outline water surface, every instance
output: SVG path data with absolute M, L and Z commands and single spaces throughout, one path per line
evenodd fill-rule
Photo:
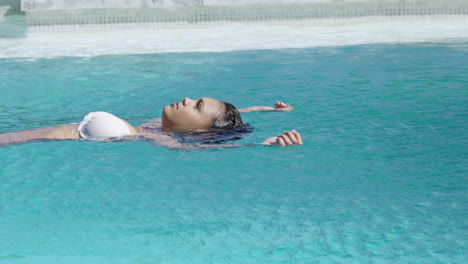
M 1 147 L 0 156 L 0 263 L 322 263 L 463 263 L 467 262 L 467 125 L 468 47 L 466 43 L 450 44 L 420 44 L 406 45 L 364 45 L 360 46 L 211 53 L 186 53 L 26 59 L 18 58 L 0 59 L 0 133 L 77 122 L 90 111 L 108 111 L 136 125 L 161 114 L 161 107 L 186 96 L 194 98 L 205 96 L 228 101 L 240 108 L 256 105 L 273 105 L 275 101 L 282 100 L 297 107 L 293 112 L 248 113 L 243 115 L 244 121 L 257 128 L 234 144 L 256 143 L 287 130 L 295 129 L 303 133 L 304 145 L 285 148 L 260 146 L 232 149 L 213 149 L 201 151 L 174 151 L 145 142 L 44 141 Z

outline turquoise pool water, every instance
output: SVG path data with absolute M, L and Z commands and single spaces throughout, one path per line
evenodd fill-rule
M 272 105 L 280 99 L 295 106 L 295 112 L 244 113 L 243 119 L 257 129 L 234 143 L 258 143 L 285 130 L 296 129 L 302 133 L 305 145 L 284 148 L 259 146 L 234 149 L 213 149 L 201 151 L 176 151 L 141 142 L 42 141 L 0 148 L 0 263 L 400 263 L 464 263 L 468 261 L 467 180 L 468 70 L 468 43 L 446 44 L 420 44 L 402 45 L 371 45 L 283 50 L 244 51 L 217 53 L 186 53 L 88 57 L 82 58 L 0 59 L 0 133 L 77 122 L 90 111 L 108 111 L 136 125 L 161 114 L 162 107 L 185 96 L 196 98 L 206 96 L 228 101 L 241 108 L 256 105 Z

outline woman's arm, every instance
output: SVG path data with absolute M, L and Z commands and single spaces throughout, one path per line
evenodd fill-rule
M 292 130 L 293 131 L 288 131 L 276 137 L 272 137 L 267 139 L 260 144 L 262 145 L 276 145 L 281 146 L 298 145 L 302 145 L 303 143 L 302 138 L 299 132 Z M 220 145 L 213 145 L 209 144 L 211 145 L 199 145 L 197 146 L 201 149 L 212 148 L 227 148 L 244 147 L 253 145 L 257 144 L 241 145 L 230 145 L 226 144 Z
M 263 142 L 262 141 L 261 145 L 274 145 L 281 146 L 298 145 L 302 145 L 303 143 L 300 133 L 294 130 L 290 131 L 288 131 L 276 137 L 272 137 L 267 139 Z M 200 148 L 227 148 L 244 147 L 253 145 L 257 145 L 255 144 L 243 145 L 230 145 L 224 144 L 226 145 L 199 145 Z
M 57 126 L 38 129 L 21 131 L 16 132 L 12 132 L 0 134 L 0 146 L 26 142 L 29 141 L 41 139 L 54 139 L 59 140 L 76 139 L 80 139 L 79 133 L 77 129 L 80 124 L 69 124 L 67 125 L 63 125 Z
M 241 113 L 255 112 L 264 111 L 289 111 L 294 110 L 294 107 L 290 105 L 286 104 L 282 102 L 276 101 L 274 109 L 273 107 L 263 106 L 254 106 L 238 110 Z
M 234 148 L 251 146 L 256 144 L 241 145 L 229 144 L 182 144 L 172 137 L 167 135 L 157 134 L 142 134 L 141 137 L 145 140 L 151 141 L 153 144 L 166 147 L 170 149 L 187 150 L 191 150 L 215 148 Z M 301 145 L 303 144 L 301 136 L 299 132 L 292 130 L 293 131 L 288 131 L 276 137 L 272 137 L 265 140 L 261 145 L 276 145 L 280 146 L 297 145 Z

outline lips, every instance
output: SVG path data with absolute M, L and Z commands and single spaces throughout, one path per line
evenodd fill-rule
M 174 103 L 174 101 L 171 105 L 171 107 L 176 107 L 177 110 L 179 107 L 179 103 L 181 102 Z

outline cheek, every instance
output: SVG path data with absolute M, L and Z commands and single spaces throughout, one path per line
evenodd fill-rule
M 208 128 L 211 124 L 211 120 L 206 116 L 200 114 L 196 112 L 187 112 L 189 113 L 184 113 L 184 116 L 180 121 L 184 122 L 180 124 L 180 125 L 186 128 L 197 129 L 201 129 Z
M 174 121 L 175 122 L 179 124 L 191 124 L 195 123 L 199 119 L 199 115 L 187 109 L 188 110 L 184 109 L 182 111 L 178 111 L 174 113 L 173 117 Z
M 181 110 L 183 111 L 178 111 L 179 116 L 181 116 L 183 118 L 190 119 L 197 118 L 197 115 L 193 110 L 185 108 L 183 109 Z

